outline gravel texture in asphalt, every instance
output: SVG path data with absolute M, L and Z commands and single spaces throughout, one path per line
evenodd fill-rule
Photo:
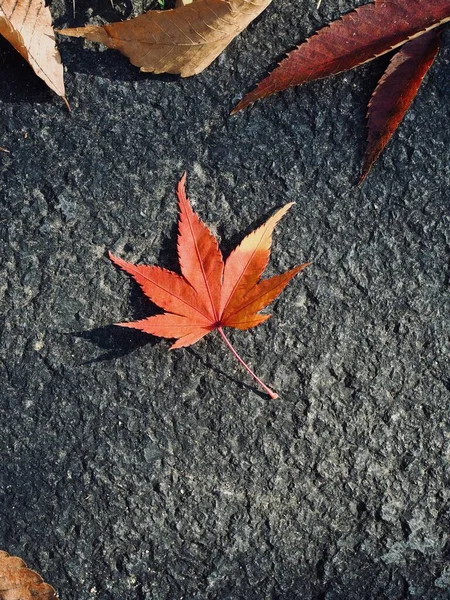
M 313 0 L 275 1 L 204 73 L 189 79 L 141 74 L 121 54 L 81 40 L 60 39 L 71 115 L 4 40 L 0 45 L 0 145 L 11 153 L 0 153 L 0 270 L 1 477 L 0 548 L 21 556 L 68 600 L 407 600 L 446 600 L 450 597 L 449 486 L 450 435 L 449 316 L 450 35 L 444 32 L 442 50 L 397 134 L 361 188 L 356 188 L 365 142 L 365 114 L 370 95 L 389 60 L 385 57 L 354 71 L 278 94 L 231 118 L 228 113 L 240 97 L 292 46 L 355 4 L 349 0 L 324 0 L 318 11 Z M 258 390 L 215 333 L 188 349 L 168 352 L 170 342 L 110 325 L 114 322 L 144 317 L 154 310 L 135 284 L 107 260 L 108 248 L 124 259 L 177 269 L 175 184 L 185 169 L 194 208 L 220 238 L 225 253 L 278 207 L 293 200 L 296 204 L 277 229 L 268 275 L 310 259 L 314 263 L 288 286 L 271 308 L 274 317 L 253 331 L 228 333 L 239 352 L 281 397 L 273 402 Z M 124 19 L 148 7 L 140 2 L 55 2 L 50 3 L 57 28 Z

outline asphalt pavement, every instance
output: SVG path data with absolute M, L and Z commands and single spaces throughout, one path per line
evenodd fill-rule
M 1 457 L 0 548 L 22 557 L 57 589 L 63 600 L 447 600 L 450 596 L 450 430 L 449 327 L 450 31 L 444 33 L 443 48 L 400 129 L 360 189 L 357 184 L 366 139 L 365 116 L 368 100 L 389 59 L 383 58 L 354 71 L 278 94 L 231 118 L 230 109 L 292 46 L 355 4 L 349 1 L 323 0 L 319 11 L 312 0 L 284 3 L 277 0 L 203 73 L 190 79 L 142 74 L 118 53 L 81 40 L 60 39 L 70 114 L 5 41 L 0 44 L 0 146 L 10 151 L 0 154 L 0 305 Z M 107 250 L 131 262 L 157 264 L 177 271 L 175 186 L 184 170 L 188 175 L 188 192 L 196 210 L 220 239 L 224 254 L 286 201 L 297 203 L 276 229 L 268 276 L 309 260 L 314 263 L 290 284 L 270 309 L 272 318 L 254 330 L 228 332 L 233 344 L 261 378 L 281 395 L 272 401 L 257 388 L 214 332 L 190 348 L 169 352 L 171 342 L 111 325 L 151 314 L 155 310 L 132 281 L 108 261 Z M 120 20 L 145 9 L 141 3 L 56 2 L 50 3 L 57 27 Z

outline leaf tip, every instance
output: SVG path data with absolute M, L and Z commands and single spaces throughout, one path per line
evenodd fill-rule
M 309 262 L 303 263 L 301 264 L 296 267 L 294 267 L 295 273 L 295 275 L 308 267 L 312 264 L 312 261 L 307 261 Z
M 366 156 L 361 170 L 361 174 L 359 180 L 357 184 L 357 186 L 359 189 L 366 179 L 377 157 L 373 160 L 368 160 Z
M 246 101 L 246 97 L 245 95 L 231 111 L 230 114 L 232 117 L 242 110 L 252 103 L 253 102 L 248 102 Z
M 177 187 L 176 192 L 179 199 L 180 199 L 180 195 L 181 196 L 185 197 L 185 187 L 187 175 L 186 171 L 184 171 L 177 185 Z
M 126 328 L 137 329 L 135 322 L 120 322 L 116 323 L 113 323 L 114 326 Z

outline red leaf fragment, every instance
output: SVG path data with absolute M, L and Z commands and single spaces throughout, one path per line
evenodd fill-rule
M 388 142 L 402 120 L 420 88 L 421 82 L 437 56 L 440 46 L 441 29 L 434 29 L 404 44 L 400 50 L 394 55 L 386 71 L 380 80 L 369 103 L 367 116 L 368 122 L 368 142 L 363 162 L 362 172 L 359 183 L 360 184 L 364 181 L 372 166 Z
M 358 66 L 392 50 L 408 41 L 450 20 L 450 0 L 375 0 L 375 2 L 363 6 L 345 15 L 340 19 L 323 28 L 287 55 L 273 71 L 239 102 L 232 112 L 236 113 L 259 99 L 293 86 L 343 72 Z
M 182 276 L 156 266 L 133 265 L 109 253 L 110 259 L 135 279 L 146 296 L 166 312 L 137 321 L 117 325 L 138 329 L 156 336 L 177 339 L 170 349 L 192 345 L 211 331 L 217 329 L 227 345 L 238 359 L 272 398 L 278 397 L 251 370 L 237 354 L 223 332 L 223 327 L 231 327 L 243 330 L 259 325 L 271 316 L 258 313 L 277 297 L 292 278 L 311 263 L 305 263 L 279 275 L 260 281 L 269 259 L 273 232 L 276 225 L 293 204 L 288 204 L 277 211 L 267 222 L 244 238 L 225 262 L 216 239 L 192 209 L 185 192 L 185 174 L 178 184 L 177 192 L 179 208 L 179 219 L 177 248 Z

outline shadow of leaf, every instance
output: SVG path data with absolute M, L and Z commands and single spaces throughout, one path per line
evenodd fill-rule
M 245 389 L 254 393 L 263 399 L 267 399 L 267 394 L 263 392 L 257 387 L 251 385 L 243 381 L 246 375 L 245 371 L 242 372 L 243 378 L 237 378 L 222 370 L 213 364 L 208 357 L 201 354 L 197 351 L 189 347 L 188 352 L 196 358 L 205 368 L 214 372 L 231 381 L 241 387 L 245 388 Z
M 10 103 L 24 103 L 31 104 L 35 102 L 44 103 L 48 102 L 61 103 L 61 107 L 64 107 L 62 100 L 52 92 L 40 78 L 36 76 L 31 67 L 11 45 L 6 39 L 0 36 L 0 70 L 2 78 L 2 85 L 0 88 L 0 101 Z
M 75 337 L 88 340 L 99 348 L 106 351 L 95 358 L 82 362 L 83 365 L 113 360 L 127 355 L 148 344 L 155 345 L 158 341 L 158 339 L 138 330 L 123 328 L 113 325 L 110 325 L 89 330 L 70 334 Z

